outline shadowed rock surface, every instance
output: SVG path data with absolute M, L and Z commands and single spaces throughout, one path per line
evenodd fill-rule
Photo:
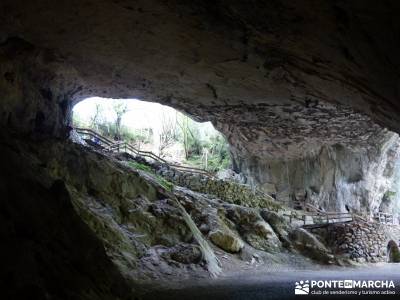
M 258 157 L 296 157 L 325 143 L 368 144 L 367 140 L 381 129 L 374 122 L 394 130 L 398 130 L 399 60 L 397 53 L 399 26 L 395 12 L 400 4 L 396 1 L 350 1 L 346 2 L 292 1 L 220 1 L 216 2 L 198 1 L 60 1 L 53 5 L 46 1 L 6 1 L 1 3 L 1 20 L 2 90 L 7 93 L 6 99 L 9 104 L 11 98 L 24 100 L 15 90 L 24 85 L 23 95 L 32 104 L 19 113 L 39 114 L 27 117 L 24 121 L 42 123 L 35 126 L 61 130 L 62 121 L 68 120 L 67 108 L 72 103 L 93 95 L 117 98 L 135 97 L 144 100 L 161 102 L 183 110 L 200 119 L 213 121 L 227 136 L 235 152 Z M 16 117 L 20 123 L 23 117 L 10 114 L 13 107 L 3 107 L 3 120 L 12 122 Z
M 329 249 L 308 231 L 294 231 L 280 215 L 274 215 L 273 210 L 283 204 L 306 200 L 323 210 L 350 211 L 370 216 L 380 210 L 390 212 L 398 211 L 399 137 L 388 130 L 400 133 L 400 55 L 400 24 L 398 17 L 400 2 L 393 0 L 312 1 L 288 0 L 275 1 L 103 0 L 37 1 L 3 0 L 0 4 L 0 122 L 1 177 L 0 192 L 4 200 L 0 218 L 4 257 L 8 258 L 1 274 L 9 288 L 8 298 L 23 296 L 40 299 L 129 299 L 134 282 L 207 277 L 207 257 L 216 257 L 223 272 L 268 265 L 307 266 L 313 265 L 296 251 L 330 262 Z M 278 201 L 261 212 L 256 198 L 232 199 L 226 202 L 215 195 L 198 193 L 181 187 L 168 191 L 154 175 L 136 171 L 112 157 L 68 142 L 72 106 L 88 96 L 119 98 L 135 98 L 170 105 L 201 121 L 210 121 L 227 137 L 234 162 L 234 170 L 251 185 L 271 195 Z

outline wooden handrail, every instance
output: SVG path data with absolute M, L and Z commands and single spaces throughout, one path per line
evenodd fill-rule
M 194 167 L 185 166 L 174 164 L 170 164 L 164 159 L 149 151 L 143 151 L 136 148 L 130 144 L 125 141 L 113 141 L 103 136 L 97 132 L 91 129 L 75 127 L 76 132 L 83 135 L 88 135 L 92 137 L 96 138 L 101 142 L 106 145 L 106 150 L 111 151 L 116 151 L 114 150 L 120 151 L 120 149 L 130 150 L 132 152 L 137 155 L 150 158 L 161 163 L 166 165 L 172 168 L 184 170 L 189 171 L 193 173 L 202 174 L 210 177 L 214 177 L 214 175 L 206 170 Z
M 393 215 L 388 213 L 381 212 L 377 212 L 375 215 L 375 219 L 377 219 L 379 223 L 388 225 L 390 224 L 394 225 L 395 224 L 395 220 Z
M 75 128 L 76 132 L 82 134 L 90 135 L 90 136 L 98 138 L 101 141 L 105 144 L 109 146 L 110 146 L 114 144 L 114 142 L 105 137 L 90 129 L 80 128 Z
M 313 212 L 305 212 L 300 217 L 292 212 L 290 215 L 284 214 L 285 216 L 289 217 L 291 222 L 295 219 L 302 221 L 304 226 L 314 226 L 338 223 L 350 222 L 356 220 L 360 222 L 367 223 L 371 222 L 357 214 L 348 212 L 325 212 L 309 204 L 305 204 L 301 206 L 311 208 L 315 211 Z M 375 214 L 375 220 L 381 224 L 390 225 L 395 225 L 395 220 L 393 215 L 389 213 L 379 212 Z M 311 218 L 313 223 L 306 224 L 307 217 Z

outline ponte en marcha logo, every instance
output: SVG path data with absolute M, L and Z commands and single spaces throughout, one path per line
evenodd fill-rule
M 295 294 L 298 295 L 396 295 L 396 287 L 393 280 L 301 280 L 295 282 Z

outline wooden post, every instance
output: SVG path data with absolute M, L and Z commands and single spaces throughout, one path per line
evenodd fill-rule
M 206 149 L 205 156 L 205 169 L 209 168 L 208 167 L 208 149 Z

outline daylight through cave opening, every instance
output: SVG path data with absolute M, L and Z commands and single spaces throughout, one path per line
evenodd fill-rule
M 116 142 L 125 141 L 139 150 L 151 152 L 171 163 L 201 168 L 213 172 L 223 171 L 231 167 L 231 161 L 229 147 L 224 136 L 214 128 L 211 122 L 196 122 L 188 116 L 173 108 L 157 103 L 141 101 L 136 99 L 108 99 L 96 97 L 91 97 L 81 101 L 74 106 L 72 123 L 73 127 L 91 129 L 103 136 Z
M 161 299 L 190 298 L 207 299 L 213 298 L 263 299 L 267 295 L 280 299 L 293 296 L 294 285 L 308 276 L 322 277 L 339 270 L 337 277 L 349 278 L 382 276 L 400 280 L 396 262 L 400 237 L 400 111 L 399 96 L 400 42 L 399 1 L 290 1 L 205 1 L 141 0 L 105 1 L 97 0 L 43 1 L 2 0 L 0 4 L 0 221 L 3 261 L 0 276 L 7 284 L 1 295 L 8 299 Z M 172 107 L 180 112 L 152 119 L 145 108 L 138 116 L 130 117 L 122 99 L 131 97 Z M 94 107 L 87 117 L 77 111 L 93 95 L 105 97 L 100 102 L 110 106 L 103 111 Z M 187 116 L 198 122 L 210 121 L 226 141 L 204 129 Z M 223 275 L 224 288 L 208 278 Z M 142 125 L 132 129 L 128 123 L 139 120 Z M 361 277 L 359 268 L 346 268 L 356 265 L 366 269 Z M 74 121 L 72 125 L 72 106 L 76 103 Z M 193 289 L 194 281 L 202 287 Z

